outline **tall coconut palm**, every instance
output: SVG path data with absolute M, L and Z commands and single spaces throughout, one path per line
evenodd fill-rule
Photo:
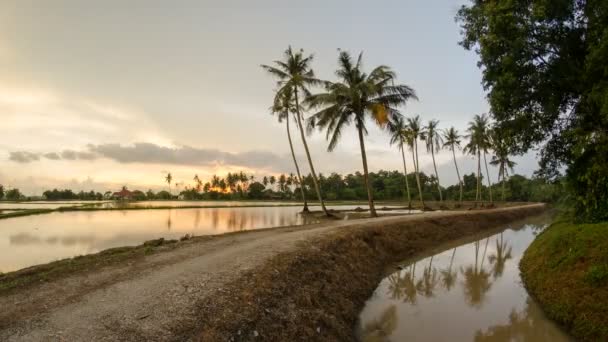
M 422 188 L 420 180 L 419 160 L 417 142 L 421 134 L 422 130 L 422 126 L 421 121 L 418 115 L 411 118 L 407 118 L 407 124 L 408 128 L 406 132 L 406 138 L 407 138 L 412 150 L 414 162 L 416 178 L 420 201 L 424 211 L 425 206 L 422 192 Z
M 460 176 L 459 170 L 456 159 L 455 152 L 455 148 L 461 149 L 461 137 L 458 132 L 453 126 L 449 129 L 445 130 L 443 134 L 444 140 L 443 148 L 448 148 L 452 151 L 453 155 L 453 159 L 458 179 L 460 193 L 459 194 L 459 201 L 462 205 L 463 191 L 463 183 Z
M 367 190 L 370 213 L 373 218 L 377 216 L 374 204 L 371 183 L 369 177 L 367 158 L 365 147 L 364 137 L 367 133 L 366 119 L 371 118 L 380 126 L 384 126 L 387 122 L 401 115 L 395 106 L 404 105 L 408 100 L 416 98 L 414 90 L 406 85 L 393 85 L 396 75 L 389 67 L 382 65 L 375 68 L 368 74 L 363 71 L 362 60 L 362 53 L 355 62 L 348 52 L 341 51 L 338 60 L 339 65 L 336 76 L 340 79 L 336 82 L 326 82 L 326 92 L 310 96 L 306 102 L 313 108 L 321 108 L 321 110 L 312 116 L 309 121 L 311 127 L 317 126 L 321 129 L 327 129 L 326 137 L 329 141 L 328 151 L 332 151 L 337 145 L 344 127 L 354 122 L 358 135 L 364 174 L 364 179 Z
M 171 183 L 173 179 L 172 174 L 169 172 L 168 172 L 165 178 L 165 181 L 168 183 L 169 187 L 169 191 L 171 195 Z
M 281 122 L 285 119 L 288 140 L 292 157 L 296 170 L 298 178 L 301 184 L 301 175 L 299 167 L 293 146 L 290 130 L 290 113 L 298 113 L 295 109 L 295 102 L 290 89 L 286 89 L 286 90 L 277 94 L 272 109 L 272 113 L 277 115 L 278 121 Z M 303 187 L 300 187 L 302 197 L 304 204 L 303 212 L 309 212 L 307 201 Z
M 486 128 L 484 133 L 483 135 L 485 139 L 483 140 L 483 144 L 482 148 L 485 167 L 488 185 L 489 195 L 490 204 L 493 204 L 493 196 L 491 180 L 489 173 L 488 167 L 488 163 L 486 157 L 486 153 L 487 155 L 488 151 L 492 146 L 492 130 L 488 128 L 486 123 Z
M 467 137 L 469 141 L 464 149 L 465 153 L 477 156 L 477 176 L 476 205 L 482 200 L 481 191 L 481 152 L 486 150 L 488 145 L 489 145 L 487 132 L 488 118 L 486 114 L 475 115 L 473 119 L 469 124 L 467 131 Z
M 320 190 L 316 174 L 308 146 L 302 122 L 304 119 L 300 107 L 299 97 L 301 92 L 305 97 L 310 95 L 309 87 L 323 84 L 315 76 L 311 66 L 313 59 L 313 55 L 304 56 L 303 50 L 294 52 L 290 46 L 284 53 L 284 60 L 274 61 L 274 66 L 262 65 L 262 68 L 270 74 L 278 79 L 277 83 L 278 89 L 277 93 L 287 92 L 291 92 L 294 98 L 297 121 L 302 141 L 304 146 L 312 176 L 315 189 L 322 209 L 327 216 L 331 216 L 325 206 Z
M 513 172 L 513 168 L 517 164 L 508 158 L 510 154 L 508 148 L 502 139 L 496 136 L 493 140 L 493 148 L 495 154 L 490 162 L 490 164 L 494 166 L 498 166 L 499 170 L 498 174 L 499 180 L 502 179 L 502 201 L 505 201 L 505 187 L 506 179 L 508 176 L 509 171 Z
M 405 145 L 407 145 L 406 132 L 406 124 L 404 119 L 400 115 L 394 120 L 389 122 L 387 126 L 391 135 L 390 142 L 391 145 L 396 144 L 401 151 L 404 173 L 405 182 L 407 198 L 408 202 L 408 208 L 412 208 L 411 202 L 411 198 L 409 184 L 407 175 L 408 175 L 405 156 Z
M 437 152 L 441 149 L 443 142 L 442 137 L 438 128 L 439 120 L 430 120 L 426 126 L 425 126 L 421 136 L 422 140 L 424 140 L 426 144 L 427 152 L 431 152 L 438 191 L 441 204 L 443 200 L 439 177 L 436 165 L 435 156 L 435 152 Z

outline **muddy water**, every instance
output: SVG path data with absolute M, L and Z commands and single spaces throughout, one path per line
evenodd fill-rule
M 537 305 L 528 295 L 521 282 L 518 265 L 523 253 L 536 236 L 549 222 L 549 218 L 536 218 L 524 224 L 513 225 L 496 234 L 452 245 L 432 255 L 404 262 L 398 270 L 384 278 L 360 314 L 357 333 L 361 341 L 552 341 L 571 341 L 557 326 L 546 318 Z
M 4 219 L 0 221 L 0 272 L 8 272 L 35 265 L 74 256 L 88 254 L 115 247 L 138 245 L 148 240 L 160 238 L 177 239 L 187 234 L 194 235 L 205 235 L 272 227 L 315 223 L 318 219 L 313 217 L 300 215 L 301 207 L 236 207 L 243 202 L 237 202 L 236 206 L 223 208 L 128 210 L 57 212 L 46 214 Z M 354 209 L 357 205 L 351 206 L 337 206 L 332 208 L 343 210 Z M 320 210 L 313 206 L 310 210 Z

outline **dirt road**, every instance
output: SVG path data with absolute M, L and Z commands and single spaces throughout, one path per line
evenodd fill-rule
M 155 254 L 129 264 L 105 268 L 93 274 L 75 275 L 0 298 L 0 341 L 130 341 L 153 340 L 158 341 L 173 340 L 177 332 L 194 326 L 198 302 L 222 291 L 223 286 L 236 279 L 245 271 L 255 269 L 274 256 L 294 248 L 299 242 L 354 225 L 359 226 L 371 223 L 375 226 L 403 221 L 422 220 L 433 217 L 448 217 L 455 212 L 434 212 L 415 215 L 332 222 L 314 225 L 253 231 L 229 235 L 206 241 L 195 243 L 166 252 Z M 493 209 L 497 211 L 511 209 Z

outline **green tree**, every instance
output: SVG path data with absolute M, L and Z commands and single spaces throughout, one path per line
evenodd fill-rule
M 404 149 L 407 144 L 406 128 L 407 128 L 404 118 L 401 116 L 399 116 L 389 122 L 387 126 L 389 131 L 391 135 L 390 141 L 390 145 L 397 144 L 401 152 L 404 172 L 404 178 L 408 203 L 408 208 L 412 208 L 411 198 L 408 179 L 407 178 L 408 173 L 406 164 L 405 153 Z
M 294 53 L 291 46 L 284 52 L 284 60 L 275 61 L 274 66 L 262 65 L 262 68 L 270 74 L 278 79 L 277 85 L 279 89 L 276 93 L 291 92 L 294 97 L 297 121 L 302 141 L 307 157 L 312 176 L 313 183 L 322 209 L 326 216 L 330 216 L 325 206 L 320 190 L 316 174 L 306 139 L 302 122 L 304 118 L 300 108 L 299 93 L 301 92 L 305 97 L 310 95 L 309 87 L 319 85 L 323 83 L 316 78 L 313 71 L 310 66 L 313 60 L 313 55 L 304 56 L 302 49 Z
M 439 194 L 440 203 L 444 202 L 443 201 L 442 193 L 440 183 L 439 176 L 437 170 L 435 159 L 435 152 L 437 152 L 441 149 L 443 142 L 442 137 L 438 128 L 439 121 L 435 120 L 430 120 L 426 126 L 425 126 L 421 136 L 421 139 L 426 142 L 427 152 L 431 152 L 433 163 L 437 187 Z
M 7 200 L 12 201 L 16 201 L 20 200 L 24 197 L 23 195 L 18 188 L 15 188 L 8 190 L 5 195 Z
M 461 149 L 461 137 L 457 130 L 453 126 L 449 129 L 445 130 L 443 134 L 444 140 L 443 148 L 448 148 L 452 151 L 454 163 L 458 179 L 459 189 L 460 189 L 459 196 L 459 202 L 462 202 L 463 194 L 463 183 L 461 179 L 455 153 L 456 148 Z
M 276 115 L 279 122 L 285 121 L 288 140 L 292 157 L 296 170 L 298 178 L 301 184 L 301 175 L 299 167 L 293 146 L 290 130 L 290 113 L 297 115 L 297 111 L 295 109 L 295 102 L 290 88 L 276 94 L 272 109 L 272 113 Z M 303 187 L 300 187 L 301 194 L 304 205 L 303 212 L 309 212 L 305 193 Z M 291 177 L 290 184 L 293 180 L 293 177 Z
M 4 187 L 3 185 L 0 185 L 0 200 L 2 200 L 3 199 L 5 194 Z
M 367 158 L 364 140 L 367 130 L 365 123 L 368 117 L 375 121 L 379 126 L 384 126 L 388 121 L 401 115 L 395 107 L 404 104 L 409 100 L 416 98 L 414 90 L 407 85 L 393 85 L 396 75 L 388 66 L 381 65 L 375 68 L 368 74 L 363 71 L 362 60 L 362 52 L 355 63 L 349 52 L 343 51 L 339 53 L 337 76 L 339 80 L 335 82 L 326 82 L 326 92 L 310 96 L 307 100 L 309 106 L 322 109 L 310 118 L 312 125 L 327 130 L 327 137 L 329 141 L 328 151 L 332 151 L 337 146 L 344 127 L 354 122 L 358 134 L 365 181 L 367 189 L 371 217 L 377 216 L 374 204 L 372 190 L 369 177 Z
M 608 2 L 601 0 L 572 1 L 568 0 L 538 1 L 512 0 L 508 1 L 473 1 L 459 10 L 457 17 L 463 32 L 462 47 L 478 52 L 483 75 L 483 84 L 488 93 L 488 99 L 495 121 L 508 139 L 504 142 L 516 153 L 522 153 L 534 147 L 541 147 L 540 175 L 554 180 L 565 166 L 569 187 L 572 192 L 578 218 L 589 221 L 608 220 L 608 89 L 606 61 L 608 57 Z

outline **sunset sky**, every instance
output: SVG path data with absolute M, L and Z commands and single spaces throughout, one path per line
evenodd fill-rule
M 488 111 L 475 54 L 459 47 L 459 28 L 453 19 L 462 1 L 450 0 L 420 1 L 246 1 L 1 1 L 0 12 L 0 184 L 21 189 L 25 194 L 38 194 L 51 186 L 103 191 L 125 185 L 131 188 L 162 189 L 164 173 L 171 171 L 178 182 L 191 182 L 196 173 L 205 181 L 213 174 L 241 170 L 257 176 L 293 172 L 284 126 L 269 114 L 275 81 L 258 67 L 281 57 L 288 44 L 315 55 L 313 66 L 319 78 L 333 80 L 338 48 L 356 53 L 363 51 L 367 69 L 382 63 L 394 68 L 400 81 L 416 89 L 420 101 L 411 103 L 402 111 L 405 116 L 420 114 L 424 120 L 439 119 L 442 129 L 453 125 L 463 133 L 471 116 Z M 362 169 L 354 126 L 350 128 L 335 151 L 328 154 L 324 133 L 315 132 L 309 139 L 319 173 L 350 173 Z M 374 127 L 366 139 L 370 169 L 401 169 L 399 150 L 389 145 L 387 134 Z M 443 186 L 456 182 L 451 154 L 446 151 L 438 155 L 439 171 Z M 516 172 L 528 175 L 537 167 L 534 154 L 516 158 Z M 468 173 L 475 169 L 473 158 L 459 154 L 459 165 Z M 433 168 L 429 154 L 422 153 L 421 168 L 429 174 Z M 294 137 L 303 169 L 308 172 L 298 135 Z

